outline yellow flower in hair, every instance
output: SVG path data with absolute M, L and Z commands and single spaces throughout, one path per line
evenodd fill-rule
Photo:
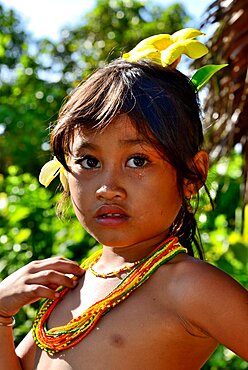
M 123 58 L 130 62 L 135 62 L 141 59 L 148 59 L 163 66 L 171 66 L 176 67 L 180 60 L 182 54 L 185 54 L 191 58 L 196 59 L 201 57 L 206 54 L 208 51 L 207 47 L 200 42 L 194 39 L 198 36 L 205 35 L 205 34 L 198 30 L 191 28 L 186 28 L 181 30 L 180 30 L 171 35 L 167 34 L 160 34 L 153 36 L 147 38 L 143 40 L 133 49 L 129 52 L 122 55 Z
M 40 172 L 39 178 L 39 182 L 46 187 L 50 184 L 53 179 L 58 175 L 60 175 L 60 180 L 64 189 L 64 190 L 68 190 L 68 186 L 67 173 L 65 169 L 62 164 L 58 161 L 56 157 L 54 157 L 51 161 L 47 162 L 42 168 Z

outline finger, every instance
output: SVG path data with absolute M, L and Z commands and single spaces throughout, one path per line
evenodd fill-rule
M 59 285 L 55 284 L 48 284 L 47 287 L 52 290 L 55 290 L 59 288 Z
M 77 282 L 64 274 L 54 270 L 43 270 L 31 275 L 30 275 L 25 279 L 25 283 L 30 285 L 31 284 L 38 284 L 44 286 L 49 286 L 53 285 L 58 286 L 63 286 L 67 287 L 72 288 L 77 284 Z
M 37 285 L 31 285 L 27 286 L 27 293 L 29 297 L 29 302 L 27 303 L 32 303 L 42 298 L 45 298 L 54 300 L 58 298 L 60 294 L 57 292 L 53 290 L 48 288 L 48 287 L 36 284 Z
M 55 270 L 62 273 L 76 275 L 74 276 L 80 277 L 84 274 L 84 270 L 75 262 L 61 257 L 53 257 L 48 259 L 42 260 L 34 261 L 29 264 L 28 270 L 30 273 L 34 273 L 41 270 Z

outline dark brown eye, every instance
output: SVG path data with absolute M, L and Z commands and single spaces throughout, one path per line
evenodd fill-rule
M 148 163 L 148 161 L 145 157 L 141 156 L 137 156 L 139 155 L 135 156 L 134 156 L 127 161 L 127 163 L 128 167 L 135 168 L 142 167 Z
M 97 158 L 89 156 L 85 156 L 80 162 L 81 166 L 86 169 L 89 169 L 100 168 L 101 165 L 100 164 L 99 160 Z

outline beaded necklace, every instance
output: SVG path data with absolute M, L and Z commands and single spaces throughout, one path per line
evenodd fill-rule
M 176 237 L 171 237 L 162 243 L 151 253 L 138 262 L 122 281 L 104 298 L 91 306 L 79 316 L 63 326 L 47 329 L 47 321 L 52 311 L 57 304 L 70 289 L 61 287 L 57 290 L 60 292 L 60 297 L 55 300 L 45 300 L 41 306 L 39 311 L 34 321 L 33 328 L 33 337 L 37 345 L 43 350 L 51 354 L 70 348 L 78 343 L 90 333 L 97 323 L 99 319 L 124 300 L 141 285 L 163 264 L 170 260 L 176 255 L 180 253 L 187 253 L 187 249 L 181 246 Z M 85 260 L 80 267 L 87 270 L 92 262 L 96 261 L 102 251 L 98 251 Z
M 140 263 L 140 261 L 136 261 L 134 262 L 130 265 L 126 265 L 123 267 L 117 270 L 115 270 L 105 273 L 100 273 L 96 271 L 95 270 L 93 267 L 100 257 L 100 254 L 99 257 L 94 261 L 89 264 L 88 268 L 91 273 L 97 277 L 104 278 L 104 279 L 114 277 L 118 277 L 123 273 L 128 272 L 126 271 L 131 271 L 134 267 L 135 266 Z

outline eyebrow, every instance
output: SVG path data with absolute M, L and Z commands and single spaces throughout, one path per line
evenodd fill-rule
M 142 139 L 136 138 L 138 139 L 123 139 L 119 141 L 120 145 L 123 146 L 127 146 L 144 145 L 149 145 L 149 143 L 147 140 L 140 138 Z M 75 152 L 77 153 L 84 149 L 90 149 L 95 150 L 99 148 L 99 145 L 92 143 L 88 141 L 82 141 L 79 145 L 75 147 Z
M 98 146 L 94 144 L 87 141 L 83 141 L 81 142 L 73 148 L 72 146 L 72 154 L 74 155 L 78 155 L 81 151 L 82 150 L 86 149 L 90 149 L 92 150 L 97 149 Z
M 87 141 L 85 141 L 81 142 L 78 146 L 77 145 L 75 149 L 78 150 L 87 148 L 85 149 L 93 149 L 98 147 L 97 145 Z
M 142 138 L 141 139 L 137 138 L 138 139 L 126 139 L 120 140 L 120 144 L 123 146 L 142 145 L 140 144 L 145 145 L 143 144 L 149 145 L 149 142 L 146 140 Z

